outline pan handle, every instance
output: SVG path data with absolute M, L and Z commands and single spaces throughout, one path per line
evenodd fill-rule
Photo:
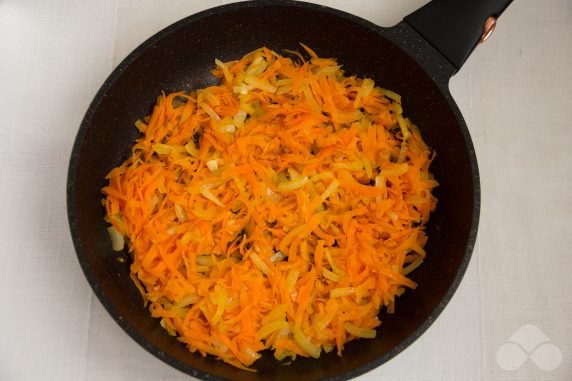
M 495 28 L 496 20 L 513 0 L 434 0 L 404 18 L 405 22 L 414 29 L 456 67 L 458 71 L 478 43 L 487 39 Z

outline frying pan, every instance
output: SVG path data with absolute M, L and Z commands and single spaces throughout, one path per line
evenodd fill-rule
M 104 83 L 86 112 L 73 147 L 67 182 L 67 201 L 70 229 L 80 264 L 95 293 L 115 321 L 139 344 L 160 359 L 190 375 L 207 380 L 232 379 L 240 380 L 345 379 L 357 376 L 389 360 L 419 337 L 440 314 L 456 290 L 467 267 L 477 235 L 480 197 L 479 176 L 474 149 L 463 118 L 448 89 L 448 81 L 461 66 L 483 35 L 483 29 L 494 27 L 494 21 L 511 1 L 503 0 L 435 0 L 408 16 L 393 28 L 382 28 L 350 14 L 316 5 L 290 1 L 261 1 L 230 4 L 192 15 L 164 29 L 143 43 L 118 66 Z M 121 253 L 128 260 L 123 263 L 117 260 L 118 254 L 112 251 L 101 204 L 105 174 L 130 156 L 130 148 L 137 136 L 133 121 L 148 114 L 161 91 L 192 90 L 217 83 L 210 73 L 215 57 L 224 61 L 237 59 L 264 45 L 278 52 L 299 49 L 299 42 L 305 43 L 323 57 L 336 57 L 347 73 L 372 78 L 377 84 L 402 94 L 404 113 L 418 125 L 426 141 L 438 153 L 431 169 L 440 184 L 436 191 L 439 203 L 426 228 L 429 236 L 426 262 L 411 277 L 420 286 L 415 290 L 406 292 L 396 303 L 396 314 L 381 314 L 382 324 L 375 339 L 347 343 L 342 358 L 333 353 L 323 355 L 317 360 L 299 358 L 291 365 L 281 366 L 267 353 L 256 363 L 257 373 L 242 372 L 214 358 L 189 353 L 185 346 L 168 335 L 143 307 L 143 300 L 129 277 L 129 254 Z

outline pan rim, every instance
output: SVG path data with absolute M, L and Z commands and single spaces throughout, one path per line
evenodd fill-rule
M 149 353 L 176 369 L 188 375 L 206 380 L 226 380 L 226 379 L 189 366 L 155 347 L 134 329 L 118 312 L 107 297 L 98 283 L 90 266 L 81 241 L 77 219 L 75 187 L 75 178 L 79 169 L 78 160 L 86 133 L 99 106 L 106 93 L 129 66 L 144 52 L 167 36 L 188 25 L 218 14 L 246 8 L 281 7 L 298 7 L 331 14 L 366 28 L 385 37 L 381 32 L 398 26 L 384 28 L 362 18 L 346 12 L 320 5 L 290 0 L 259 0 L 228 4 L 208 9 L 186 17 L 164 28 L 147 39 L 122 60 L 106 79 L 92 100 L 79 127 L 73 146 L 69 162 L 66 186 L 67 215 L 74 248 L 83 272 L 90 286 L 105 309 L 117 323 L 129 336 Z M 468 152 L 473 184 L 473 202 L 471 223 L 465 251 L 456 274 L 446 293 L 424 322 L 402 341 L 388 352 L 361 366 L 344 373 L 324 378 L 324 380 L 346 380 L 359 376 L 376 368 L 387 362 L 410 346 L 414 342 L 426 331 L 443 311 L 454 295 L 468 267 L 476 241 L 479 221 L 480 205 L 480 179 L 475 150 L 467 126 L 456 104 L 448 90 L 448 84 L 434 80 L 456 118 Z M 422 65 L 396 42 L 389 40 L 398 48 L 404 51 L 419 66 L 427 73 Z

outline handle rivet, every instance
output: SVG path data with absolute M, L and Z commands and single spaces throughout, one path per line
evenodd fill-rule
M 483 31 L 480 41 L 480 43 L 481 43 L 485 42 L 490 36 L 493 32 L 495 28 L 496 24 L 496 17 L 490 16 L 485 20 Z

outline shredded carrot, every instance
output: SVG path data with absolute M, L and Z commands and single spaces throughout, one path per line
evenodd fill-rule
M 310 59 L 292 60 L 263 47 L 234 62 L 215 61 L 213 73 L 222 83 L 189 93 L 161 94 L 150 116 L 135 123 L 142 135 L 134 144 L 131 157 L 108 173 L 104 204 L 116 250 L 124 238 L 132 254 L 131 275 L 154 316 L 161 319 L 161 326 L 188 346 L 190 351 L 215 356 L 232 365 L 249 371 L 264 349 L 272 350 L 277 359 L 320 356 L 321 351 L 342 350 L 345 343 L 356 338 L 374 338 L 381 308 L 394 311 L 396 296 L 417 285 L 406 276 L 423 262 L 427 238 L 424 227 L 437 202 L 431 190 L 438 185 L 428 169 L 434 155 L 423 141 L 418 128 L 402 115 L 400 95 L 375 86 L 374 80 L 345 75 L 336 60 L 320 58 L 312 49 L 303 46 Z

